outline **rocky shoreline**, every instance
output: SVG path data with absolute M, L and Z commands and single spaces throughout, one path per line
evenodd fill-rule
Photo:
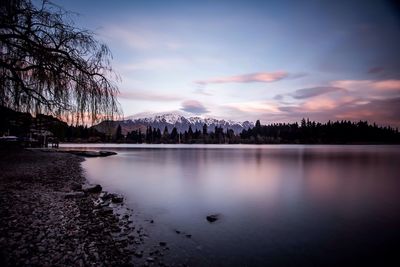
M 115 266 L 152 265 L 165 266 L 161 256 L 168 248 L 163 242 L 159 248 L 153 248 L 159 254 L 147 257 L 147 252 L 143 251 L 143 245 L 146 235 L 143 228 L 135 225 L 132 219 L 133 211 L 125 207 L 123 203 L 123 197 L 102 191 L 101 186 L 87 186 L 80 164 L 83 158 L 74 155 L 63 153 L 48 153 L 40 151 L 0 151 L 0 266 Z

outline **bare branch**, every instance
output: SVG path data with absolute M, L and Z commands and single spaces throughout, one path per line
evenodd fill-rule
M 75 27 L 68 12 L 46 1 L 38 8 L 33 5 L 30 0 L 14 0 L 0 4 L 0 94 L 2 98 L 0 104 L 14 109 L 37 113 L 37 112 L 59 116 L 64 118 L 71 117 L 76 117 L 79 122 L 89 117 L 93 122 L 101 116 L 111 118 L 119 113 L 119 105 L 116 99 L 118 89 L 114 81 L 118 76 L 114 73 L 110 64 L 111 54 L 107 46 L 97 41 L 92 32 Z

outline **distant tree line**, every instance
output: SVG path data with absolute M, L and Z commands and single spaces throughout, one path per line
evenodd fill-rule
M 32 132 L 49 131 L 62 142 L 105 142 L 163 144 L 237 144 L 241 143 L 248 144 L 344 144 L 367 143 L 395 143 L 400 144 L 400 134 L 397 128 L 383 127 L 363 121 L 356 122 L 344 121 L 339 121 L 323 123 L 302 119 L 300 123 L 278 123 L 262 125 L 258 119 L 254 127 L 244 130 L 238 135 L 231 129 L 224 130 L 221 126 L 211 129 L 205 124 L 201 130 L 194 130 L 189 126 L 188 130 L 180 132 L 174 127 L 170 132 L 167 127 L 160 129 L 149 126 L 123 134 L 121 124 L 107 133 L 98 131 L 94 127 L 80 126 L 73 126 L 47 115 L 38 115 L 34 118 L 28 113 L 17 112 L 0 106 L 0 135 L 14 135 L 20 137 L 29 137 Z
M 149 126 L 147 127 L 145 132 L 142 132 L 140 129 L 129 132 L 124 138 L 116 141 L 123 141 L 129 143 L 143 143 L 158 144 L 162 143 L 169 144 L 176 144 L 180 143 L 189 144 L 229 144 L 240 143 L 240 136 L 235 134 L 233 130 L 231 129 L 224 131 L 222 127 L 215 127 L 210 133 L 206 124 L 204 124 L 202 130 L 196 129 L 194 132 L 191 126 L 184 132 L 180 132 L 174 127 L 170 133 L 166 126 L 162 132 L 160 129 Z M 120 125 L 117 129 L 117 134 L 119 131 Z M 117 135 L 120 137 L 122 135 Z
M 335 144 L 358 143 L 400 143 L 400 134 L 397 128 L 387 127 L 381 127 L 374 124 L 370 124 L 366 121 L 353 122 L 347 121 L 339 121 L 323 123 L 302 119 L 301 123 L 277 123 L 266 125 L 262 125 L 258 119 L 254 127 L 243 131 L 239 134 L 235 134 L 231 128 L 224 131 L 221 127 L 216 127 L 210 132 L 205 124 L 202 131 L 198 130 L 193 131 L 191 127 L 182 133 L 175 128 L 169 133 L 166 126 L 163 131 L 149 126 L 144 133 L 140 129 L 129 132 L 126 136 L 120 135 L 120 125 L 117 129 L 117 141 L 129 143 L 144 143 L 157 144 L 159 143 L 172 144 L 182 143 L 187 144 L 234 144 L 242 143 L 251 144 L 279 144 L 283 143 L 294 144 Z
M 256 124 L 252 129 L 244 130 L 240 135 L 240 139 L 242 143 L 253 143 L 260 144 L 275 143 L 304 144 L 338 144 L 353 143 L 400 143 L 400 135 L 397 128 L 387 127 L 381 127 L 374 124 L 370 124 L 366 121 L 352 122 L 343 120 L 339 121 L 323 123 L 302 119 L 300 125 L 297 123 L 278 123 L 266 125 L 261 125 L 258 120 Z

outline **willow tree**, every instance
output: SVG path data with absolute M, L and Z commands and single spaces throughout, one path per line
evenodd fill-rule
M 15 110 L 36 114 L 40 113 L 54 115 L 60 118 L 69 119 L 80 122 L 89 118 L 93 122 L 100 118 L 110 118 L 118 114 L 119 106 L 116 98 L 118 91 L 116 84 L 117 78 L 110 64 L 111 54 L 108 47 L 96 39 L 94 33 L 76 26 L 71 18 L 71 13 L 44 0 L 39 6 L 32 4 L 31 0 L 10 0 L 1 2 L 0 7 L 0 104 Z

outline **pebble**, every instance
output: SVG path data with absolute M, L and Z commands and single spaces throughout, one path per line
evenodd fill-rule
M 136 251 L 134 254 L 135 256 L 141 258 L 143 256 L 143 252 L 141 251 Z

